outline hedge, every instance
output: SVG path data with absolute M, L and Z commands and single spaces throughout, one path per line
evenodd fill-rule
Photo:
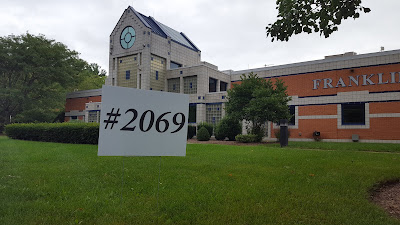
M 226 116 L 220 120 L 215 129 L 215 138 L 218 140 L 223 140 L 227 137 L 230 141 L 234 141 L 236 135 L 241 134 L 242 130 L 242 127 L 239 121 L 232 118 L 233 117 Z
M 8 137 L 15 139 L 38 141 L 49 142 L 71 143 L 82 144 L 97 144 L 99 135 L 99 123 L 28 123 L 24 124 L 20 123 L 16 123 L 5 126 L 5 132 Z
M 247 143 L 260 142 L 258 136 L 259 135 L 252 134 L 249 134 L 245 135 L 238 135 L 235 137 L 236 141 L 244 143 Z
M 197 133 L 197 140 L 202 141 L 209 141 L 210 139 L 210 135 L 207 129 L 208 128 L 205 128 L 204 126 L 200 128 Z
M 202 122 L 198 124 L 197 127 L 197 132 L 203 127 L 205 127 L 210 135 L 211 137 L 213 133 L 213 125 L 209 123 L 205 122 Z

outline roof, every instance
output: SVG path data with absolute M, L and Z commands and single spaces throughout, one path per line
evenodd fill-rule
M 143 23 L 146 27 L 150 28 L 152 32 L 160 36 L 165 38 L 170 37 L 172 41 L 195 51 L 200 51 L 190 40 L 184 33 L 180 32 L 177 31 L 159 22 L 152 17 L 150 16 L 146 16 L 136 11 L 133 7 L 129 6 L 128 9 L 132 10 L 132 11 Z

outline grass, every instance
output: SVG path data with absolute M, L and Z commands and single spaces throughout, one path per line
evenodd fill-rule
M 96 145 L 80 145 L 21 141 L 0 137 L 0 224 L 383 224 L 400 224 L 398 220 L 392 219 L 381 209 L 368 201 L 370 188 L 382 181 L 400 178 L 400 153 L 378 153 L 348 150 L 322 151 L 304 150 L 296 148 L 282 149 L 271 145 L 253 146 L 232 146 L 197 144 L 187 145 L 187 157 L 162 157 L 160 162 L 160 157 L 98 157 Z
M 342 150 L 363 151 L 386 152 L 396 152 L 400 153 L 400 144 L 378 143 L 370 143 L 348 142 L 344 143 L 336 142 L 289 142 L 288 146 L 289 148 L 304 149 L 309 149 L 332 150 Z M 272 146 L 276 147 L 280 146 L 279 144 L 275 144 Z

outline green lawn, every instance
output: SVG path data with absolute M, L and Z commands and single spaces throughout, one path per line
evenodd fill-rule
M 383 224 L 400 224 L 400 221 L 391 218 L 381 209 L 369 202 L 369 190 L 376 184 L 382 181 L 400 178 L 400 153 L 382 153 L 346 150 L 325 151 L 305 150 L 294 148 L 281 149 L 272 145 L 248 146 L 249 147 L 199 144 L 187 145 L 187 157 L 162 157 L 159 193 L 157 192 L 159 175 L 160 157 L 97 157 L 97 146 L 34 142 L 14 140 L 0 136 L 0 224 Z
M 396 152 L 400 153 L 400 144 L 393 144 L 371 143 L 348 142 L 345 143 L 335 142 L 326 142 L 320 141 L 322 142 L 289 142 L 288 146 L 289 148 L 308 149 L 334 150 L 346 150 L 363 151 L 386 152 Z M 274 147 L 279 147 L 279 144 L 273 144 Z

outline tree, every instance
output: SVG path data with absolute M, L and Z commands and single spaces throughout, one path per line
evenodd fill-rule
M 287 93 L 287 88 L 282 80 L 276 79 L 274 84 L 271 79 L 267 80 L 259 77 L 251 72 L 247 77 L 244 73 L 241 77 L 241 84 L 238 85 L 234 84 L 233 88 L 228 91 L 228 101 L 226 104 L 226 111 L 229 117 L 239 120 L 245 120 L 251 122 L 251 126 L 250 133 L 263 137 L 263 125 L 268 121 L 278 122 L 281 119 L 288 119 L 291 117 L 287 104 L 290 99 Z
M 267 36 L 271 36 L 272 40 L 288 41 L 293 34 L 318 32 L 326 38 L 328 38 L 333 32 L 338 30 L 338 25 L 340 25 L 343 20 L 350 18 L 359 18 L 361 12 L 367 13 L 372 11 L 368 8 L 361 6 L 361 0 L 292 0 L 277 0 L 277 4 L 278 14 L 277 19 L 273 24 L 269 24 L 266 28 Z
M 79 76 L 81 80 L 78 84 L 74 89 L 75 90 L 87 90 L 101 88 L 104 83 L 105 83 L 106 76 L 106 72 L 103 68 L 102 70 L 99 65 L 94 63 L 90 63 L 92 64 L 87 64 L 84 68 L 84 69 Z
M 84 81 L 93 74 L 88 68 L 99 71 L 99 67 L 89 65 L 87 62 L 79 58 L 79 53 L 68 49 L 64 44 L 48 39 L 43 35 L 36 36 L 28 33 L 17 36 L 12 35 L 4 37 L 0 37 L 0 125 L 9 123 L 12 117 L 12 121 L 29 122 L 39 121 L 42 122 L 53 122 L 57 115 L 63 111 L 66 93 L 75 89 Z

